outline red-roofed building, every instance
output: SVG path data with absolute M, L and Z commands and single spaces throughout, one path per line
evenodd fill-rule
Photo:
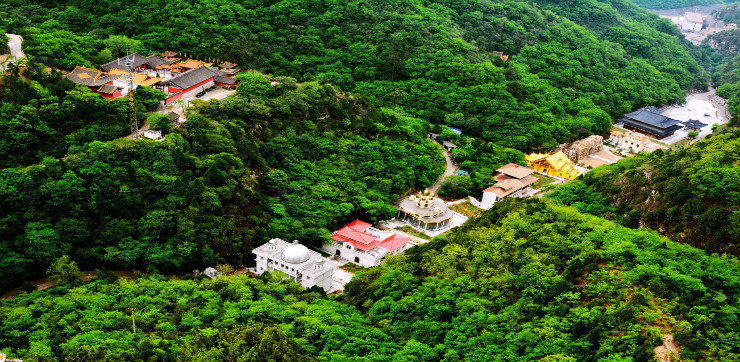
M 357 220 L 340 229 L 332 234 L 333 241 L 329 244 L 324 244 L 322 248 L 325 251 L 364 267 L 373 267 L 381 264 L 385 256 L 390 255 L 395 255 L 404 251 L 412 246 L 409 238 L 398 234 L 373 228 L 371 224 Z

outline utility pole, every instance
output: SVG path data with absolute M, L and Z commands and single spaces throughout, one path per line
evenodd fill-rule
M 138 122 L 137 115 L 136 104 L 134 96 L 134 78 L 133 65 L 135 60 L 134 56 L 129 55 L 127 50 L 127 56 L 122 58 L 118 58 L 118 64 L 122 65 L 126 68 L 127 72 L 126 78 L 127 76 L 129 91 L 128 95 L 129 101 L 129 114 L 132 137 L 136 141 L 139 137 Z

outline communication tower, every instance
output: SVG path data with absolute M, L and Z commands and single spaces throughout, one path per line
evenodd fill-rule
M 118 64 L 124 66 L 127 72 L 125 77 L 128 82 L 128 86 L 129 90 L 128 94 L 129 102 L 129 114 L 132 137 L 136 141 L 139 137 L 138 123 L 136 106 L 134 94 L 134 78 L 133 65 L 135 61 L 135 57 L 132 55 L 128 55 L 118 59 Z

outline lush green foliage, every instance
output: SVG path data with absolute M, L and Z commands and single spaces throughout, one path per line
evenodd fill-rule
M 611 0 L 608 4 L 584 0 L 568 5 L 541 0 L 537 4 L 508 0 L 493 2 L 424 2 L 417 0 L 398 3 L 386 1 L 317 3 L 305 0 L 272 2 L 212 1 L 99 2 L 76 0 L 48 8 L 49 2 L 19 1 L 6 9 L 39 26 L 27 32 L 29 54 L 69 70 L 74 64 L 98 63 L 119 52 L 122 44 L 129 44 L 144 53 L 168 49 L 202 57 L 226 59 L 278 76 L 288 75 L 301 81 L 319 78 L 345 90 L 364 93 L 378 105 L 397 108 L 411 116 L 443 124 L 447 115 L 459 113 L 477 125 L 464 131 L 500 146 L 523 150 L 551 148 L 560 143 L 608 130 L 609 118 L 648 104 L 667 104 L 681 99 L 684 91 L 692 87 L 707 87 L 704 72 L 687 52 L 688 43 L 680 43 L 675 30 L 664 21 L 623 0 Z M 514 54 L 513 63 L 503 63 L 492 51 Z M 174 19 L 165 27 L 162 19 Z
M 681 360 L 733 360 L 740 357 L 736 336 L 739 332 L 740 263 L 733 258 L 710 256 L 694 248 L 670 241 L 649 230 L 631 230 L 547 201 L 530 199 L 499 202 L 492 210 L 453 233 L 390 259 L 388 264 L 368 270 L 348 285 L 342 298 L 334 298 L 303 290 L 297 284 L 268 277 L 254 278 L 243 275 L 212 280 L 168 281 L 161 276 L 113 282 L 101 280 L 74 289 L 60 288 L 28 294 L 0 303 L 0 349 L 30 361 L 79 360 L 142 360 L 159 361 L 181 359 L 200 361 L 229 360 L 224 356 L 239 356 L 247 361 L 265 360 L 466 361 L 516 360 L 521 361 L 650 361 L 664 334 L 672 334 L 681 349 Z
M 64 159 L 44 158 L 41 164 L 0 170 L 0 248 L 4 267 L 0 272 L 0 289 L 18 285 L 22 280 L 36 277 L 61 255 L 68 254 L 85 270 L 95 268 L 158 270 L 163 272 L 186 271 L 224 261 L 237 266 L 249 261 L 251 248 L 265 241 L 266 235 L 320 244 L 329 233 L 354 217 L 373 221 L 393 215 L 392 202 L 409 188 L 427 187 L 442 171 L 442 157 L 432 142 L 418 143 L 424 136 L 424 122 L 371 107 L 363 97 L 336 93 L 334 87 L 314 83 L 295 89 L 279 86 L 262 98 L 231 98 L 197 106 L 201 114 L 190 114 L 184 126 L 177 129 L 163 142 L 120 140 L 107 143 L 97 141 L 75 148 Z M 84 110 L 83 105 L 69 101 L 69 108 Z M 90 94 L 82 100 L 95 101 L 99 97 Z
M 594 214 L 614 213 L 609 205 L 614 206 L 624 225 L 632 227 L 645 226 L 659 231 L 680 241 L 711 252 L 740 254 L 736 242 L 740 237 L 740 168 L 737 164 L 737 155 L 740 149 L 740 131 L 723 132 L 690 148 L 667 152 L 659 151 L 623 160 L 615 164 L 597 168 L 583 176 L 583 181 L 567 186 L 553 194 L 554 198 L 568 204 L 574 204 L 580 208 L 576 203 L 585 202 L 587 207 L 595 207 Z M 595 200 L 591 201 L 571 196 L 574 190 L 579 190 L 583 198 Z M 593 196 L 595 191 L 607 198 L 605 204 L 601 196 Z
M 38 63 L 31 63 L 22 73 L 28 80 L 21 78 L 18 67 L 13 67 L 8 75 L 0 76 L 0 138 L 0 167 L 22 166 L 41 161 L 45 157 L 62 157 L 71 149 L 77 149 L 92 141 L 109 141 L 130 133 L 129 120 L 129 106 L 127 98 L 120 98 L 111 102 L 92 92 L 86 87 L 77 85 L 70 81 L 62 78 L 60 73 L 54 71 L 50 74 Z M 159 105 L 158 100 L 164 93 L 143 86 L 137 93 L 141 120 L 147 110 L 151 111 Z
M 712 14 L 712 16 L 717 19 L 721 20 L 726 23 L 736 23 L 740 22 L 740 4 L 735 2 L 716 10 Z

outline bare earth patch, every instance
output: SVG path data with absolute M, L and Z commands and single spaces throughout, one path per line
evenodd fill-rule
M 655 350 L 656 359 L 662 362 L 672 362 L 679 361 L 679 350 L 678 346 L 674 342 L 672 334 L 665 334 L 663 337 L 663 345 L 656 347 Z

